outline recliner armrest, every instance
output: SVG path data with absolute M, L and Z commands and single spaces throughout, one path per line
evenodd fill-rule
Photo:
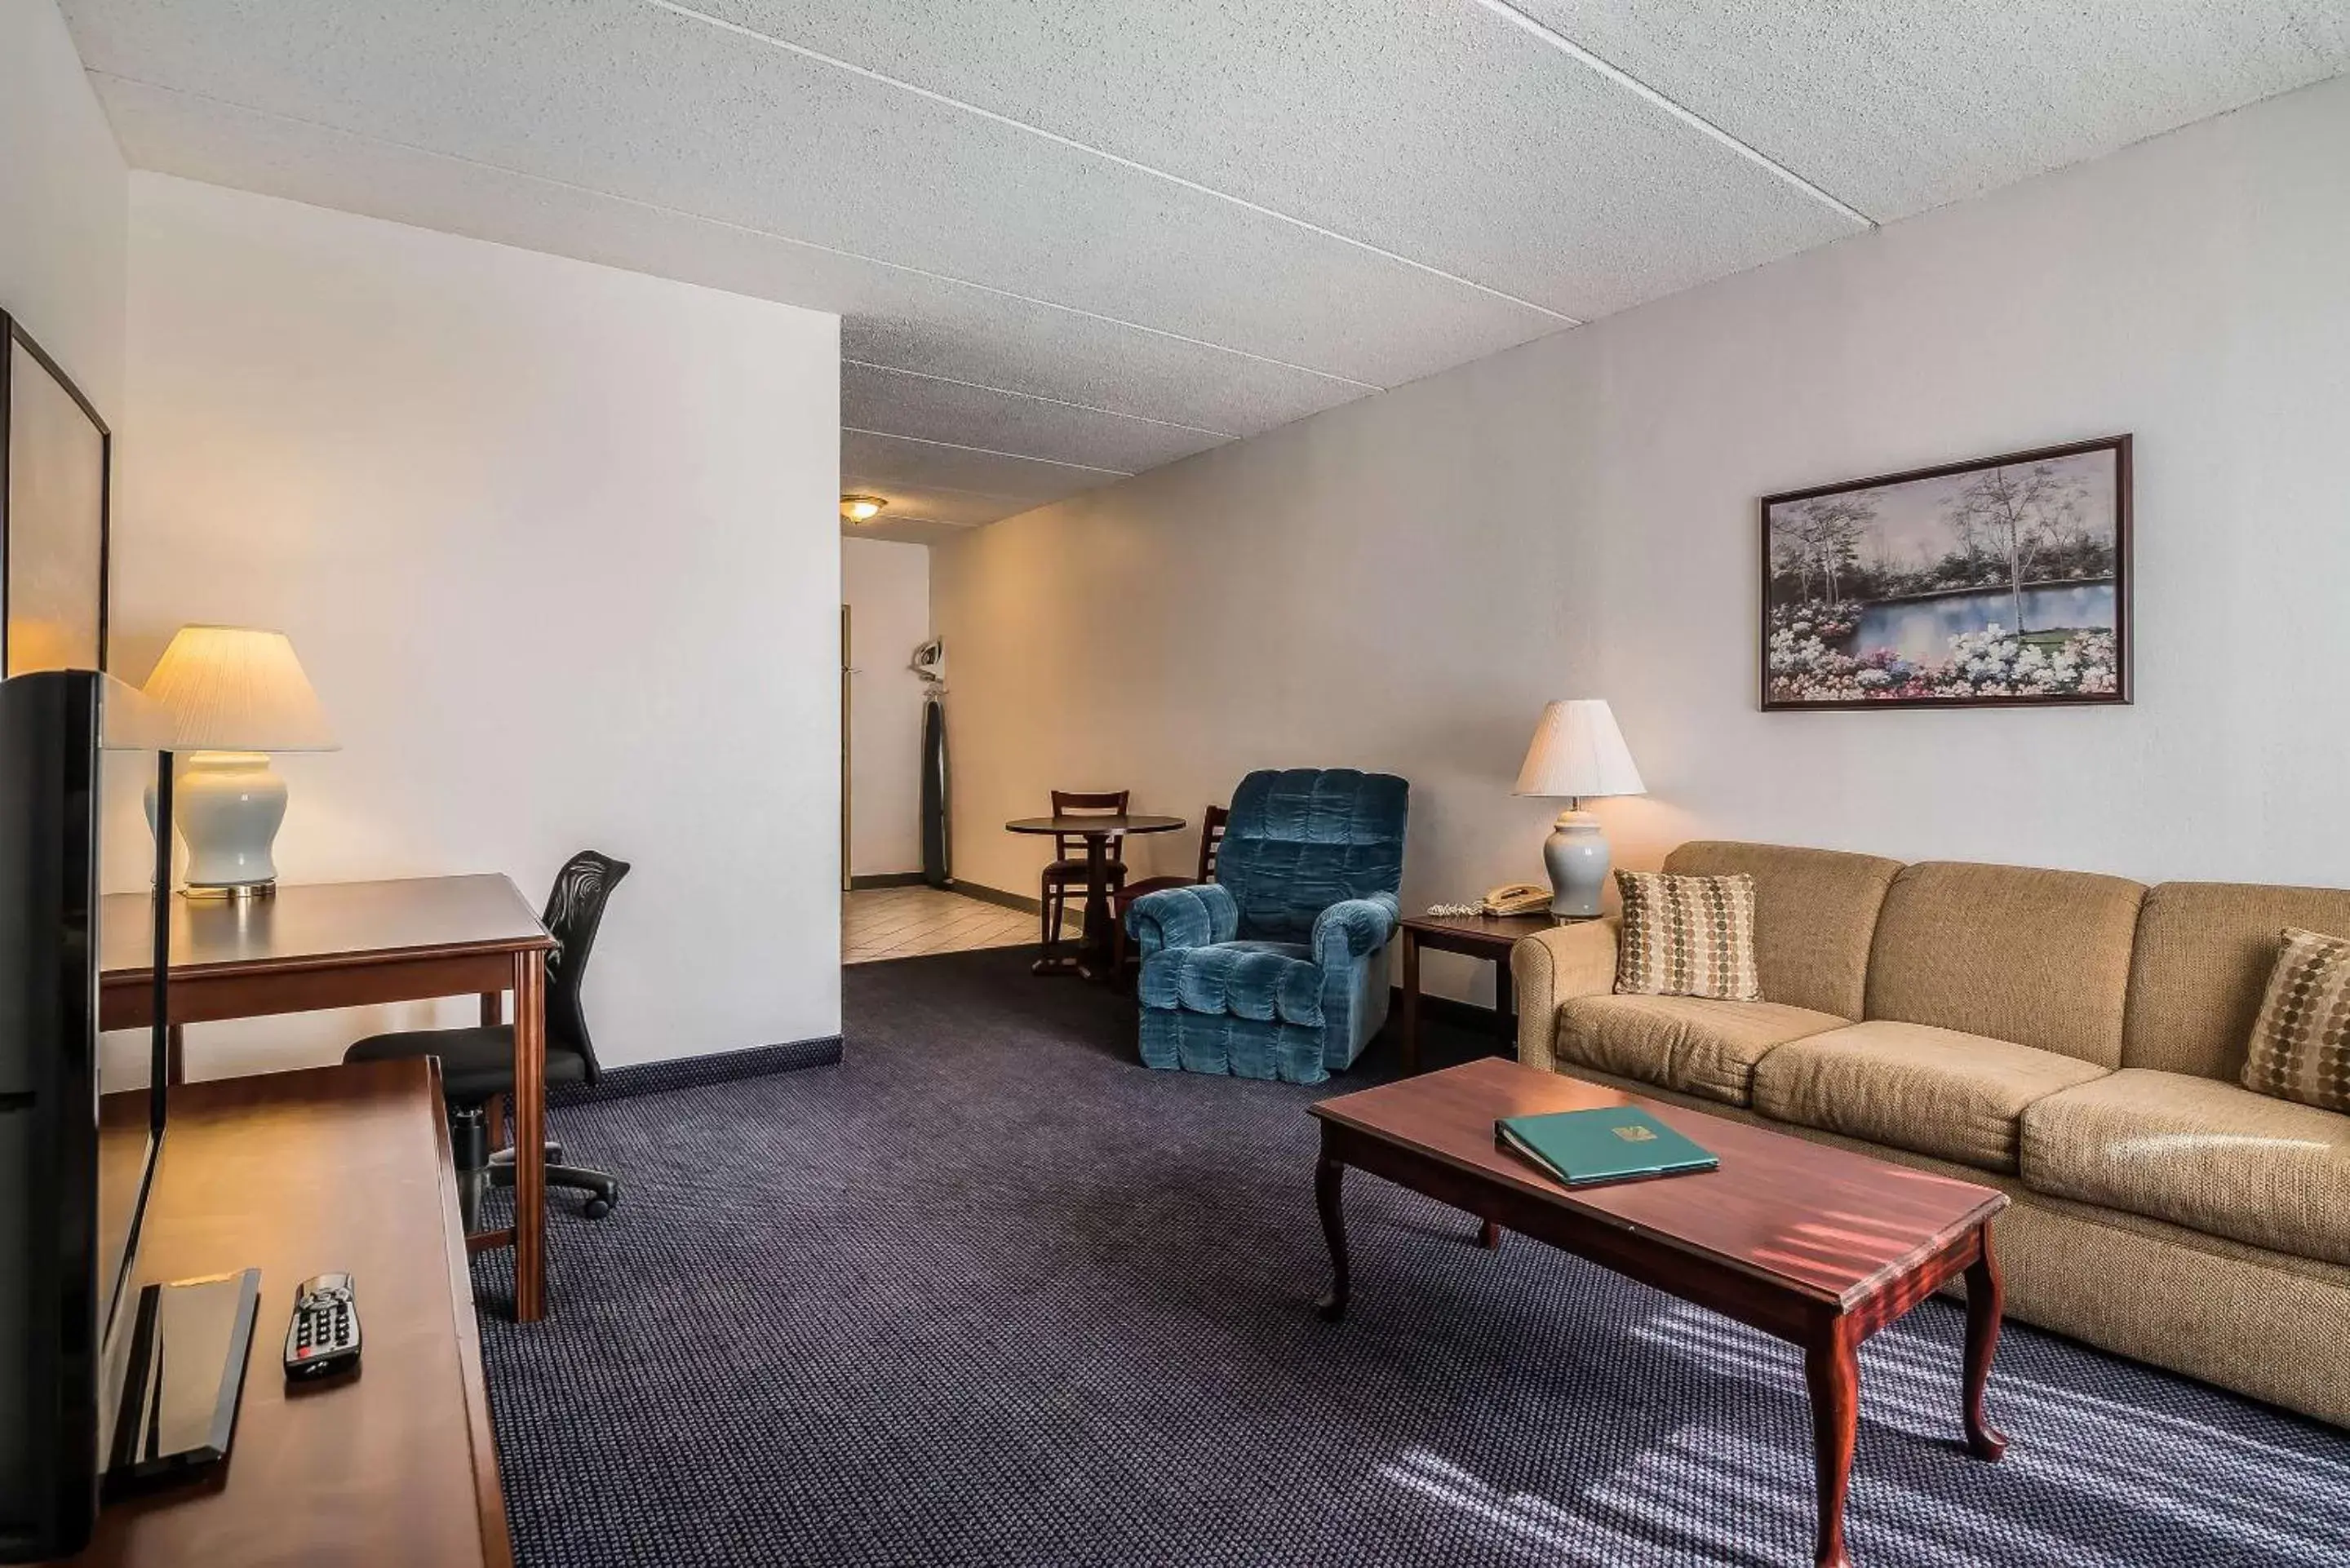
M 1230 891 L 1215 883 L 1161 889 L 1138 899 L 1127 914 L 1127 929 L 1143 960 L 1160 950 L 1210 946 L 1235 939 L 1238 928 L 1237 904 Z
M 1555 1069 L 1554 1045 L 1559 1004 L 1574 997 L 1607 993 L 1613 991 L 1617 960 L 1618 919 L 1613 917 L 1561 925 L 1520 940 L 1511 950 L 1511 963 L 1518 1017 L 1518 1058 L 1522 1064 L 1545 1070 Z
M 1380 950 L 1393 934 L 1399 918 L 1395 896 L 1382 893 L 1367 898 L 1344 900 L 1325 909 L 1316 918 L 1309 941 L 1316 962 L 1326 969 L 1339 967 Z

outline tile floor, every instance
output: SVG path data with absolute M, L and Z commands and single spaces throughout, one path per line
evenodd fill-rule
M 859 890 L 843 896 L 843 946 L 845 964 L 992 947 L 1034 944 L 1037 940 L 1039 917 L 949 891 L 920 886 Z M 1073 912 L 1064 929 L 1074 936 L 1080 925 Z

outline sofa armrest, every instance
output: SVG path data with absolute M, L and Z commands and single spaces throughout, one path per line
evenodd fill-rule
M 1554 1044 L 1559 1005 L 1573 997 L 1611 992 L 1617 965 L 1617 919 L 1612 917 L 1561 925 L 1518 940 L 1510 952 L 1518 1018 L 1518 1058 L 1523 1064 L 1555 1071 Z
M 1325 909 L 1315 919 L 1309 942 L 1317 963 L 1326 970 L 1347 967 L 1353 960 L 1376 952 L 1388 942 L 1399 923 L 1398 902 L 1392 895 L 1376 894 L 1368 898 L 1344 900 Z
M 1209 946 L 1233 940 L 1238 930 L 1238 908 L 1230 891 L 1217 884 L 1211 883 L 1163 889 L 1137 899 L 1126 915 L 1127 928 L 1142 959 L 1160 950 Z

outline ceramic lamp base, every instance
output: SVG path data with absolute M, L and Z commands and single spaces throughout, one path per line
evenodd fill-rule
M 174 784 L 174 819 L 190 853 L 185 871 L 186 895 L 192 898 L 256 897 L 273 891 L 276 874 L 272 847 L 286 809 L 287 791 L 265 753 L 198 752 L 187 754 L 179 766 Z
M 1590 919 L 1600 915 L 1611 861 L 1608 846 L 1596 817 L 1588 812 L 1572 809 L 1560 814 L 1544 847 L 1544 859 L 1554 891 L 1551 913 L 1560 919 Z

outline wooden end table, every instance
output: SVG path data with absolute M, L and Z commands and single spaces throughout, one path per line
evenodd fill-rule
M 1422 948 L 1455 952 L 1493 962 L 1496 966 L 1496 1012 L 1502 1033 L 1514 1049 L 1514 1004 L 1510 952 L 1517 941 L 1564 922 L 1545 912 L 1523 916 L 1406 916 L 1401 921 L 1401 1068 L 1406 1076 L 1418 1073 L 1420 999 L 1419 958 Z
M 1315 1104 L 1322 1135 L 1315 1192 L 1332 1264 L 1332 1285 L 1317 1305 L 1326 1320 L 1341 1320 L 1349 1302 L 1349 1267 L 1340 1193 L 1345 1169 L 1355 1167 L 1557 1248 L 1802 1347 L 1813 1415 L 1817 1501 L 1815 1568 L 1848 1568 L 1843 1521 L 1857 1425 L 1859 1344 L 1956 1278 L 1967 1283 L 1962 1419 L 1970 1452 L 1984 1461 L 2001 1458 L 2007 1439 L 1986 1420 L 1986 1388 L 2001 1325 L 2002 1287 L 1989 1223 L 2010 1201 L 2002 1192 L 1491 1057 Z M 1571 1189 L 1495 1144 L 1494 1121 L 1506 1116 L 1633 1106 L 1700 1142 L 1720 1159 L 1713 1172 Z

